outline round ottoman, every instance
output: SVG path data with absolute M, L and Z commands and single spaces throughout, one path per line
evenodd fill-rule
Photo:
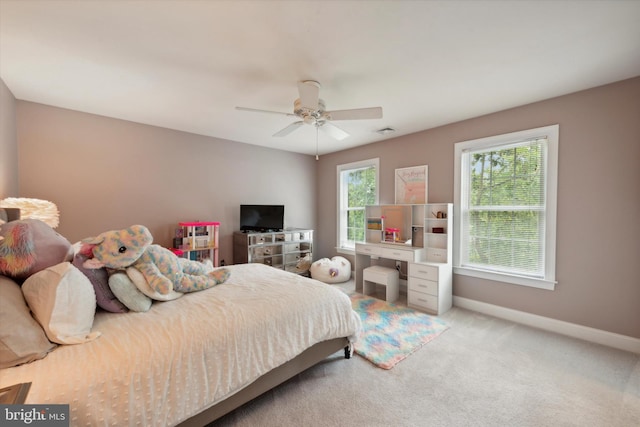
M 336 256 L 330 259 L 328 258 L 323 258 L 313 262 L 310 268 L 311 278 L 327 283 L 340 283 L 349 280 L 351 276 L 351 263 L 345 258 L 340 256 Z

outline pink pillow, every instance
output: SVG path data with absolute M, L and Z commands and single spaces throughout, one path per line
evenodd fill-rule
M 73 257 L 73 249 L 70 242 L 44 222 L 34 219 L 25 219 L 10 222 L 0 225 L 0 234 L 4 239 L 0 239 L 0 274 L 13 278 L 20 282 L 37 272 L 66 261 L 71 261 Z

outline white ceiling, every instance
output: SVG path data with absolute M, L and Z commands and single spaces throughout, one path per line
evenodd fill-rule
M 398 136 L 640 75 L 640 0 L 580 1 L 384 1 L 170 0 L 70 1 L 0 0 L 0 76 L 17 99 L 25 100 L 204 135 L 314 155 L 316 148 L 314 126 L 304 126 L 286 137 L 271 137 L 296 118 L 235 110 L 235 105 L 291 113 L 298 94 L 297 81 L 311 79 L 322 83 L 320 94 L 329 110 L 382 106 L 383 119 L 334 122 L 352 136 L 337 142 L 320 132 L 319 151 L 323 154 L 389 138 L 374 131 L 384 127 L 394 127 Z

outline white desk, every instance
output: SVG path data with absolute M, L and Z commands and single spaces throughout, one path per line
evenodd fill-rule
M 383 243 L 365 243 L 356 245 L 355 268 L 355 292 L 364 293 L 364 278 L 363 270 L 372 265 L 372 260 L 381 258 L 399 261 L 406 261 L 408 265 L 407 286 L 407 306 L 423 311 L 438 315 L 444 313 L 452 307 L 452 270 L 451 263 L 426 262 L 427 250 L 423 248 Z
M 363 293 L 363 269 L 372 265 L 371 260 L 381 258 L 399 261 L 412 262 L 419 262 L 425 260 L 426 253 L 424 248 L 388 243 L 356 243 L 355 268 L 355 288 L 356 292 Z

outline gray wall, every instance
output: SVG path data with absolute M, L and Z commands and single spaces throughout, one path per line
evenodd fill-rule
M 220 257 L 228 264 L 232 262 L 232 233 L 239 228 L 239 204 L 285 204 L 285 226 L 315 228 L 315 194 L 308 190 L 315 188 L 315 157 L 186 133 L 27 102 L 18 101 L 17 116 L 18 128 L 20 196 L 52 200 L 60 209 L 60 224 L 57 231 L 72 242 L 109 230 L 123 228 L 133 224 L 144 224 L 150 229 L 156 243 L 170 245 L 173 232 L 179 221 L 221 221 Z
M 0 78 L 0 200 L 9 197 L 17 197 L 19 189 L 18 174 L 18 153 L 16 131 L 16 102 L 13 95 L 3 81 Z
M 555 291 L 549 291 L 454 275 L 454 295 L 633 337 L 640 338 L 640 278 L 637 266 L 640 248 L 640 77 L 576 93 L 329 155 L 322 156 L 318 166 L 318 234 L 322 235 L 317 254 L 330 257 L 336 254 L 336 165 L 376 157 L 380 157 L 381 203 L 394 203 L 394 168 L 429 164 L 429 202 L 452 202 L 454 191 L 454 143 L 462 141 L 554 124 L 560 124 L 557 242 L 557 285 Z

